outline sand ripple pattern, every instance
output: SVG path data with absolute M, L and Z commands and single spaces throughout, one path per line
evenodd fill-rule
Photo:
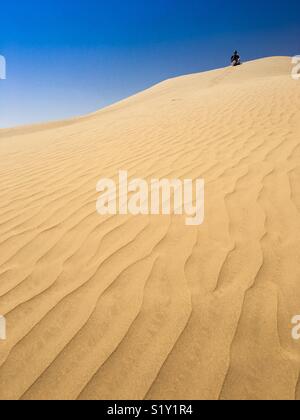
M 300 312 L 300 85 L 290 77 L 291 59 L 282 57 L 249 62 L 237 69 L 229 68 L 173 79 L 92 115 L 70 121 L 0 131 L 0 313 L 7 317 L 8 339 L 0 344 L 0 399 L 275 399 L 300 399 L 300 343 L 291 339 L 291 318 Z M 94 187 L 101 177 L 116 177 L 119 170 L 127 170 L 131 176 L 149 179 L 155 177 L 206 178 L 206 220 L 201 227 L 186 227 L 182 218 L 173 216 L 141 217 L 124 216 L 100 217 L 95 210 L 97 195 Z

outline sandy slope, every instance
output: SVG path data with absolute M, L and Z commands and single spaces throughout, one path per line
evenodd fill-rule
M 0 343 L 0 399 L 163 399 L 300 398 L 300 343 L 291 339 L 291 318 L 300 312 L 300 84 L 291 78 L 291 59 L 280 57 L 247 63 L 239 68 L 230 68 L 169 80 L 149 90 L 93 115 L 72 121 L 0 131 L 1 184 L 0 221 L 0 313 L 6 315 L 8 324 L 8 340 Z M 206 181 L 206 221 L 201 227 L 186 227 L 180 217 L 126 216 L 100 217 L 96 212 L 96 182 L 102 177 L 116 177 L 120 169 L 128 170 L 133 177 L 204 177 Z

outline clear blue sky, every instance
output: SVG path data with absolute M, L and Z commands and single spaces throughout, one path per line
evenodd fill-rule
M 273 55 L 291 55 L 300 54 L 300 0 L 209 0 L 43 0 L 9 0 L 1 3 L 0 55 L 5 55 L 7 62 L 7 81 L 0 80 L 0 127 L 64 118 L 91 112 L 145 88 L 157 82 L 173 76 L 226 66 L 233 49 L 239 49 L 244 60 Z

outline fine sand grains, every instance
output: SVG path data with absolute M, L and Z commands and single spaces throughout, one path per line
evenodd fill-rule
M 291 338 L 291 318 L 300 313 L 300 82 L 291 78 L 291 58 L 277 57 L 246 63 L 238 68 L 227 68 L 170 80 L 97 113 L 70 121 L 0 131 L 0 313 L 7 319 L 7 341 L 0 341 L 0 399 L 300 399 L 300 343 Z M 205 224 L 195 227 L 185 226 L 183 218 L 176 216 L 99 216 L 96 211 L 96 182 L 103 177 L 117 179 L 119 170 L 125 170 L 134 178 L 205 178 Z

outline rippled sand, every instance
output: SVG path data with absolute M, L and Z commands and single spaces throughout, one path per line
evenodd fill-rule
M 0 131 L 0 313 L 7 318 L 7 341 L 0 341 L 0 399 L 289 399 L 300 398 L 300 343 L 291 338 L 291 318 L 300 312 L 300 83 L 291 78 L 291 58 L 277 57 L 246 63 L 238 68 L 229 68 L 172 79 L 95 114 L 65 122 Z M 204 178 L 206 182 L 206 205 L 205 224 L 189 228 L 179 216 L 99 216 L 96 212 L 96 182 L 103 177 L 117 178 L 118 170 L 128 170 L 131 177 Z

